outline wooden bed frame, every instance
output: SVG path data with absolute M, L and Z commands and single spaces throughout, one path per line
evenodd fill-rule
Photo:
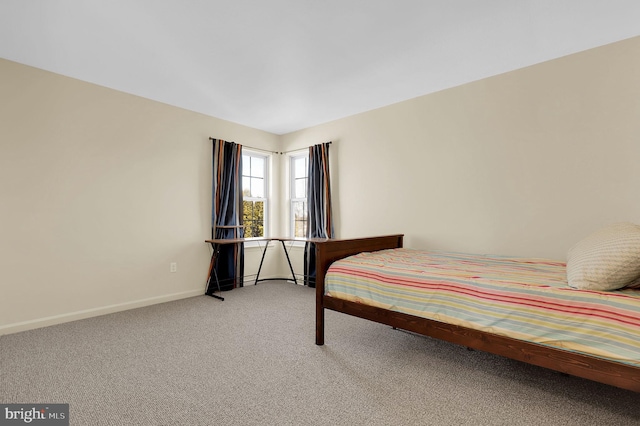
M 338 240 L 327 240 L 316 243 L 316 345 L 324 345 L 325 308 L 384 324 L 401 329 L 444 340 L 471 348 L 503 356 L 535 365 L 640 393 L 640 368 L 594 357 L 548 347 L 486 332 L 471 329 L 348 301 L 325 295 L 324 282 L 325 273 L 333 261 L 355 254 L 393 248 L 403 247 L 403 234 L 376 237 Z

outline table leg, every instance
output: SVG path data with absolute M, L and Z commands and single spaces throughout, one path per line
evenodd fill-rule
M 265 245 L 265 247 L 262 254 L 261 260 L 258 271 L 257 272 L 255 281 L 254 285 L 257 285 L 259 278 L 260 273 L 263 263 L 265 256 L 269 243 L 269 241 L 267 241 Z
M 294 282 L 297 286 L 297 281 L 295 275 L 294 270 L 292 266 L 288 252 L 286 248 L 285 242 L 281 240 L 282 246 L 285 253 L 292 276 Z
M 213 294 L 213 291 L 210 291 L 211 283 L 211 279 L 212 271 L 214 276 L 217 287 L 218 292 L 222 292 L 221 291 L 218 278 L 215 269 L 217 262 L 219 251 L 219 246 L 215 244 L 212 244 L 213 251 L 210 263 L 208 276 L 205 294 L 220 300 L 224 301 L 224 297 Z

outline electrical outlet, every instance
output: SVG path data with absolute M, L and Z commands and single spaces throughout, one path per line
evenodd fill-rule
M 174 262 L 170 263 L 170 272 L 174 273 L 177 272 L 177 262 Z

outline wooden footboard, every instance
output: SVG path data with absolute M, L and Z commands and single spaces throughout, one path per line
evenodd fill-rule
M 458 344 L 471 348 L 492 353 L 546 368 L 630 390 L 640 393 L 640 368 L 628 365 L 579 354 L 467 328 L 343 300 L 325 295 L 324 281 L 325 273 L 334 261 L 357 253 L 402 247 L 403 235 L 388 236 L 347 240 L 330 240 L 316 244 L 317 275 L 316 280 L 316 345 L 324 345 L 324 310 L 329 309 L 362 318 Z

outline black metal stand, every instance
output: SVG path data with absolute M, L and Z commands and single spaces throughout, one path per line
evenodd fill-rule
M 278 278 L 259 279 L 260 272 L 262 267 L 266 252 L 270 241 L 275 240 L 279 240 L 281 243 L 288 262 L 289 267 L 292 275 L 292 279 L 296 285 L 298 284 L 296 279 L 294 270 L 292 266 L 288 252 L 286 248 L 285 241 L 282 239 L 275 238 L 271 240 L 268 240 L 263 251 L 258 271 L 256 277 L 254 285 L 261 281 L 274 280 L 281 280 Z M 290 280 L 287 277 L 286 280 Z
M 211 276 L 213 272 L 218 292 L 221 293 L 221 290 L 219 282 L 216 271 L 216 267 L 219 253 L 219 244 L 212 243 L 212 247 L 213 251 L 211 260 L 210 265 L 210 269 L 206 287 L 205 295 L 207 295 L 220 300 L 224 302 L 224 297 L 220 296 L 214 294 L 214 292 L 211 288 Z

